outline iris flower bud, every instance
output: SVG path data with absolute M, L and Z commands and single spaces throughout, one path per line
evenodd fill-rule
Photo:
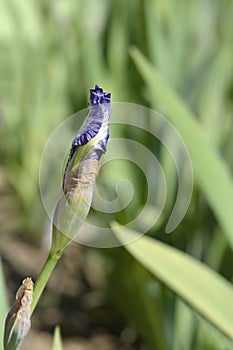
M 91 205 L 95 183 L 98 175 L 100 158 L 106 151 L 107 142 L 109 137 L 109 121 L 111 112 L 110 105 L 110 100 L 111 94 L 103 91 L 104 90 L 96 85 L 95 88 L 90 90 L 90 103 L 87 116 L 78 134 L 73 140 L 68 160 L 64 174 L 63 183 L 63 193 L 59 201 L 55 210 L 53 226 L 53 235 L 51 253 L 59 257 L 64 249 L 75 236 L 85 220 L 88 214 Z
M 30 309 L 33 297 L 33 283 L 31 278 L 25 278 L 22 284 L 18 290 L 16 296 L 16 300 L 9 312 L 6 319 L 5 323 L 4 340 L 4 350 L 17 350 L 26 336 L 29 330 L 31 325 L 30 314 Z

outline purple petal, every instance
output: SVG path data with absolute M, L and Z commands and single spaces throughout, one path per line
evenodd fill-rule
M 90 89 L 90 103 L 92 106 L 97 105 L 105 104 L 110 103 L 111 93 L 105 92 L 104 92 L 102 88 L 101 88 L 97 85 L 96 84 L 95 89 Z

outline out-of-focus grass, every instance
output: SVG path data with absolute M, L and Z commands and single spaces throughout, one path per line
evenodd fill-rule
M 179 94 L 182 104 L 187 105 L 196 123 L 200 125 L 202 136 L 211 153 L 216 152 L 227 168 L 227 182 L 223 180 L 222 172 L 213 174 L 206 167 L 209 161 L 208 154 L 202 154 L 202 182 L 197 178 L 189 211 L 180 226 L 169 237 L 163 233 L 167 219 L 173 204 L 177 185 L 174 167 L 165 149 L 154 147 L 154 141 L 137 131 L 118 130 L 119 135 L 138 138 L 155 152 L 168 178 L 168 195 L 161 223 L 149 233 L 158 239 L 185 251 L 208 265 L 231 281 L 233 260 L 230 250 L 232 199 L 228 190 L 232 185 L 233 155 L 233 121 L 232 117 L 233 87 L 233 28 L 232 23 L 233 3 L 229 0 L 218 1 L 200 0 L 181 1 L 157 0 L 130 0 L 126 2 L 122 0 L 50 1 L 45 0 L 38 2 L 5 0 L 0 2 L 0 149 L 1 169 L 10 195 L 14 197 L 19 213 L 9 208 L 10 216 L 20 216 L 17 233 L 27 234 L 28 239 L 37 239 L 42 235 L 41 228 L 45 215 L 42 208 L 38 185 L 38 174 L 42 150 L 52 131 L 64 118 L 86 106 L 89 88 L 97 84 L 112 92 L 113 101 L 133 102 L 154 108 L 169 118 L 173 117 L 169 94 L 154 90 L 143 75 L 135 55 L 133 61 L 129 50 L 135 46 L 146 58 L 154 70 L 159 73 L 169 90 Z M 219 349 L 216 344 L 217 331 L 209 327 L 175 296 L 153 278 L 121 249 L 115 249 L 107 254 L 113 268 L 109 276 L 108 290 L 119 310 L 152 349 Z M 120 165 L 122 173 L 135 175 L 134 183 L 142 184 L 135 202 L 143 205 L 146 180 L 139 171 L 133 172 L 130 163 L 125 162 Z M 124 222 L 125 217 L 133 217 L 136 207 L 132 205 L 117 215 L 117 219 Z M 195 165 L 202 150 L 197 138 L 197 149 L 194 142 Z M 110 197 L 114 191 L 114 182 L 110 180 L 105 190 Z M 116 166 L 108 166 L 109 178 L 115 179 Z M 204 191 L 203 182 L 209 186 L 208 191 Z M 188 130 L 192 137 L 197 130 Z M 218 194 L 221 188 L 225 188 L 225 192 Z M 215 183 L 211 180 L 215 174 Z
M 166 110 L 166 114 L 183 138 L 189 150 L 197 180 L 202 190 L 214 211 L 216 216 L 224 230 L 231 245 L 233 248 L 233 234 L 232 230 L 233 224 L 233 218 L 228 208 L 233 208 L 233 182 L 227 166 L 221 158 L 216 155 L 215 147 L 209 147 L 206 135 L 200 132 L 200 125 L 195 122 L 195 117 L 176 95 L 163 81 L 157 71 L 153 70 L 153 67 L 141 56 L 139 52 L 134 50 L 132 54 L 150 90 L 150 96 L 157 95 L 161 106 L 165 106 Z M 152 105 L 154 99 L 151 97 Z M 166 105 L 168 100 L 169 102 L 168 107 Z

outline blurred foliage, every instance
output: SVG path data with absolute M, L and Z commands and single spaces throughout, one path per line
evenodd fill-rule
M 71 114 L 87 106 L 89 88 L 97 84 L 112 92 L 113 101 L 132 102 L 154 108 L 174 122 L 183 137 L 181 121 L 187 122 L 187 114 L 181 113 L 179 125 L 179 114 L 183 109 L 177 109 L 176 99 L 190 112 L 187 138 L 190 155 L 194 156 L 195 184 L 192 200 L 187 214 L 177 229 L 170 236 L 163 233 L 174 202 L 177 186 L 176 171 L 165 149 L 146 133 L 136 130 L 113 130 L 114 134 L 139 140 L 154 152 L 165 172 L 168 183 L 168 194 L 162 220 L 148 233 L 153 237 L 184 251 L 206 264 L 232 282 L 233 257 L 230 248 L 232 233 L 230 224 L 233 210 L 230 195 L 232 190 L 233 152 L 233 120 L 232 116 L 233 98 L 233 28 L 232 24 L 233 2 L 229 0 L 127 0 L 84 0 L 30 1 L 0 0 L 0 161 L 0 206 L 1 234 L 21 234 L 34 241 L 42 236 L 43 224 L 46 220 L 39 193 L 38 178 L 41 155 L 48 138 L 59 123 Z M 106 272 L 108 279 L 107 293 L 118 312 L 122 314 L 126 323 L 132 324 L 151 349 L 217 350 L 226 348 L 221 342 L 222 336 L 170 291 L 155 279 L 123 249 L 119 248 L 100 252 L 107 256 Z M 119 174 L 128 174 L 139 189 L 136 201 L 116 216 L 122 222 L 134 216 L 137 208 L 144 205 L 147 179 L 139 170 L 135 171 L 129 162 L 121 162 Z M 108 166 L 108 183 L 101 186 L 107 197 L 112 197 L 118 166 Z M 219 159 L 219 168 L 207 169 L 210 154 Z M 205 152 L 204 144 L 210 152 Z M 146 63 L 143 70 L 143 58 Z

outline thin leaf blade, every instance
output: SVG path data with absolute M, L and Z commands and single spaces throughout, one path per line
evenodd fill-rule
M 6 290 L 3 273 L 1 263 L 1 259 L 0 262 L 0 311 L 1 309 L 0 316 L 0 338 L 2 342 L 4 331 L 4 326 L 5 320 L 9 307 L 6 294 Z
M 230 283 L 214 271 L 204 264 L 196 260 L 190 256 L 174 248 L 154 239 L 144 236 L 135 241 L 136 232 L 131 230 L 114 225 L 113 228 L 119 240 L 124 244 L 125 240 L 134 242 L 125 246 L 128 252 L 158 279 L 166 285 L 175 293 L 190 305 L 190 306 L 222 332 L 233 340 L 233 289 Z
M 62 342 L 61 338 L 60 327 L 57 326 L 55 329 L 54 333 L 53 344 L 53 350 L 63 350 Z

